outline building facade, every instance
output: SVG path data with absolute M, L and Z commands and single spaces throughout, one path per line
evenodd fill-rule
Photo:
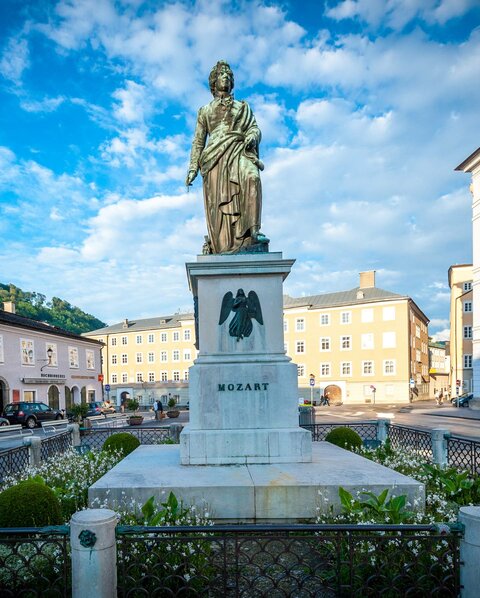
M 429 363 L 430 385 L 429 392 L 432 399 L 441 396 L 445 399 L 449 397 L 451 392 L 450 377 L 450 363 L 449 342 L 444 341 L 436 342 L 429 339 Z
M 102 344 L 95 340 L 86 338 L 47 324 L 17 315 L 13 302 L 6 302 L 0 313 L 0 408 L 11 402 L 25 401 L 32 402 L 44 402 L 56 409 L 68 409 L 75 403 L 102 400 L 101 351 Z
M 455 169 L 459 171 L 471 174 L 471 182 L 470 189 L 472 196 L 472 238 L 473 242 L 472 251 L 472 257 L 473 261 L 472 270 L 472 302 L 473 306 L 472 317 L 472 386 L 469 390 L 474 393 L 476 399 L 480 399 L 480 310 L 473 308 L 477 305 L 480 305 L 480 148 L 478 148 Z
M 411 298 L 380 289 L 375 286 L 375 271 L 360 273 L 360 286 L 347 291 L 294 299 L 286 296 L 284 303 L 285 350 L 298 367 L 300 396 L 318 401 L 321 395 L 326 395 L 332 402 L 353 403 L 407 403 L 411 400 L 428 398 L 429 386 L 428 361 L 428 319 Z M 314 377 L 315 386 L 309 386 Z
M 194 325 L 193 314 L 176 314 L 162 317 L 134 320 L 126 319 L 120 323 L 85 334 L 85 337 L 94 339 L 104 344 L 102 354 L 103 370 L 108 396 L 113 403 L 120 406 L 130 399 L 137 399 L 142 406 L 151 406 L 156 399 L 167 400 L 173 398 L 176 403 L 185 404 L 188 400 L 188 370 L 196 356 Z
M 450 377 L 449 381 L 452 397 L 473 390 L 473 271 L 471 263 L 449 267 L 448 278 L 450 290 Z
M 328 394 L 332 400 L 347 403 L 377 402 L 381 403 L 404 402 L 428 397 L 429 388 L 428 335 L 428 319 L 411 298 L 375 288 L 375 272 L 361 273 L 359 287 L 348 291 L 295 299 L 290 297 L 284 297 L 284 317 L 285 351 L 298 366 L 299 395 L 319 401 L 321 394 Z M 130 398 L 136 398 L 143 405 L 149 406 L 158 398 L 174 398 L 176 402 L 185 404 L 188 400 L 188 370 L 196 356 L 193 314 L 178 314 L 170 316 L 122 322 L 84 335 L 104 343 L 103 356 L 103 369 L 105 380 L 110 386 L 110 398 L 118 406 Z M 315 376 L 315 387 L 310 388 L 310 373 Z

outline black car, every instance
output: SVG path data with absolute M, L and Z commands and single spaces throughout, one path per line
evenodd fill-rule
M 63 419 L 63 415 L 61 411 L 53 409 L 44 403 L 42 402 L 19 402 L 15 403 L 10 403 L 6 405 L 3 412 L 3 416 L 8 420 L 10 424 L 21 424 L 31 429 L 35 428 L 41 421 L 49 421 Z
M 453 406 L 458 407 L 469 407 L 469 402 L 473 397 L 473 393 L 466 393 L 452 399 L 451 400 Z

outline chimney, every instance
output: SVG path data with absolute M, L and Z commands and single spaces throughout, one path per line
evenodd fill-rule
M 375 287 L 375 275 L 376 271 L 375 270 L 371 270 L 371 271 L 360 272 L 360 279 L 359 288 L 362 289 L 371 288 Z
M 11 301 L 7 301 L 3 303 L 3 310 L 6 312 L 14 314 L 16 313 L 15 302 Z
M 128 319 L 126 317 L 123 322 L 122 328 L 123 327 L 124 329 L 128 329 L 129 323 Z

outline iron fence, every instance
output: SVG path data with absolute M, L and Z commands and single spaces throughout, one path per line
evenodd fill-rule
M 446 528 L 441 533 L 436 526 L 340 525 L 251 526 L 240 525 L 185 528 L 117 527 L 118 568 L 118 595 L 122 597 L 133 596 L 194 596 L 255 598 L 264 596 L 333 597 L 383 596 L 387 597 L 436 595 L 457 597 L 459 593 L 459 534 Z
M 19 596 L 50 598 L 66 598 L 71 596 L 71 566 L 69 532 L 69 528 L 64 526 L 41 528 L 0 528 L 0 595 L 4 598 L 15 598 Z M 31 504 L 29 508 L 35 507 Z
M 113 434 L 121 432 L 127 432 L 137 437 L 141 444 L 158 444 L 170 438 L 170 431 L 168 427 L 153 427 L 149 428 L 145 427 L 129 427 L 128 429 L 110 428 L 102 428 L 81 429 L 81 445 L 87 445 L 92 448 L 101 449 L 106 439 Z
M 426 460 L 431 462 L 433 459 L 433 455 L 431 433 L 428 431 L 420 430 L 392 424 L 388 424 L 388 436 L 392 449 L 397 450 L 407 450 L 421 456 Z
M 72 434 L 67 431 L 49 437 L 42 440 L 41 449 L 41 457 L 43 461 L 49 458 L 53 457 L 58 454 L 62 454 L 72 447 Z
M 480 441 L 458 438 L 460 437 L 447 437 L 447 462 L 450 467 L 456 467 L 463 470 L 467 470 L 474 474 L 480 474 Z
M 377 421 L 371 421 L 369 422 L 343 423 L 323 423 L 307 424 L 300 426 L 312 432 L 312 441 L 323 441 L 327 435 L 332 429 L 340 427 L 347 427 L 356 431 L 363 440 L 375 440 L 377 437 Z
M 29 464 L 29 452 L 28 448 L 24 446 L 13 448 L 0 452 L 0 482 L 5 476 L 14 474 L 25 469 Z

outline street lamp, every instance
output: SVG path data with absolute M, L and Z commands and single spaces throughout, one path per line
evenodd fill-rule
M 38 361 L 43 361 L 47 362 L 40 368 L 41 373 L 42 372 L 44 368 L 51 365 L 51 362 L 53 354 L 53 350 L 50 346 L 46 351 L 47 355 L 47 359 L 40 360 Z

